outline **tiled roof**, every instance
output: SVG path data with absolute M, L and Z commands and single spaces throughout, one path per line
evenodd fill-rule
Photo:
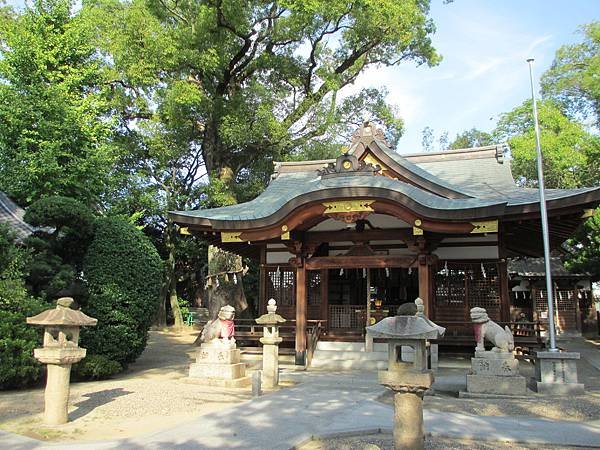
M 35 229 L 24 221 L 23 218 L 25 211 L 13 202 L 2 192 L 0 192 L 0 222 L 5 223 L 15 232 L 18 240 L 22 240 L 29 236 Z
M 538 190 L 518 187 L 513 180 L 509 162 L 503 156 L 504 146 L 492 146 L 443 152 L 401 155 L 390 149 L 380 137 L 360 135 L 353 143 L 349 152 L 357 156 L 370 149 L 375 151 L 407 179 L 411 179 L 416 186 L 397 179 L 380 176 L 342 176 L 335 178 L 321 178 L 318 171 L 335 160 L 328 160 L 276 163 L 273 178 L 266 190 L 255 199 L 246 203 L 208 210 L 178 211 L 172 213 L 175 220 L 185 222 L 185 217 L 194 218 L 194 223 L 199 224 L 198 220 L 209 220 L 213 226 L 225 226 L 227 222 L 235 228 L 234 222 L 264 219 L 274 215 L 284 207 L 288 209 L 300 206 L 308 199 L 312 201 L 326 199 L 328 194 L 332 197 L 378 196 L 400 199 L 405 205 L 417 207 L 428 216 L 449 219 L 464 217 L 460 212 L 467 211 L 470 218 L 483 217 L 476 210 L 487 213 L 487 217 L 502 216 L 508 209 L 515 211 L 523 207 L 535 212 L 539 198 Z M 546 189 L 547 201 L 572 198 L 575 204 L 596 201 L 600 196 L 600 188 L 584 188 L 580 189 Z
M 512 258 L 508 260 L 508 273 L 524 277 L 545 277 L 545 262 L 543 258 L 536 258 L 523 257 L 519 258 Z M 575 273 L 569 272 L 564 266 L 560 258 L 556 257 L 552 257 L 550 263 L 552 277 L 589 277 L 589 274 Z

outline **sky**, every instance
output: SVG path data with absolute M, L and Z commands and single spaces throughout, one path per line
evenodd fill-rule
M 406 63 L 391 68 L 381 67 L 369 69 L 358 78 L 352 91 L 365 87 L 385 87 L 389 91 L 388 102 L 396 106 L 405 123 L 405 132 L 396 148 L 399 153 L 422 152 L 422 130 L 429 125 L 434 131 L 436 151 L 440 135 L 447 131 L 451 142 L 457 134 L 474 127 L 484 131 L 492 131 L 500 114 L 511 110 L 530 97 L 529 71 L 526 58 L 535 58 L 533 69 L 537 89 L 540 75 L 550 67 L 557 49 L 563 45 L 580 41 L 582 36 L 576 32 L 580 25 L 600 19 L 600 0 L 455 0 L 447 5 L 441 0 L 431 0 L 431 15 L 438 29 L 432 39 L 434 46 L 443 57 L 442 63 L 433 68 Z M 7 3 L 20 7 L 24 4 L 24 0 L 8 0 Z
M 531 96 L 527 58 L 535 58 L 533 69 L 536 87 L 539 87 L 539 76 L 550 67 L 557 49 L 565 44 L 578 42 L 582 37 L 576 31 L 580 25 L 600 19 L 600 0 L 456 0 L 446 5 L 441 0 L 432 0 L 431 15 L 438 29 L 432 43 L 444 59 L 438 66 L 431 68 L 407 63 L 391 68 L 374 68 L 366 71 L 357 81 L 357 87 L 384 86 L 389 90 L 388 102 L 397 106 L 405 123 L 405 132 L 398 145 L 398 153 L 422 152 L 422 131 L 427 125 L 434 130 L 436 141 L 445 130 L 449 132 L 450 143 L 458 133 L 474 127 L 486 131 L 493 129 L 500 114 L 511 110 Z

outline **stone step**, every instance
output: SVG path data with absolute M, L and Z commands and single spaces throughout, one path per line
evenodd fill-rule
M 321 370 L 335 370 L 339 371 L 344 370 L 385 370 L 388 366 L 387 361 L 371 360 L 321 360 L 313 358 L 310 369 Z
M 356 351 L 320 350 L 316 350 L 313 357 L 313 362 L 315 359 L 322 360 L 344 360 L 367 361 L 388 361 L 388 353 L 381 351 L 372 352 Z
M 364 351 L 365 346 L 365 342 L 349 342 L 327 341 L 320 340 L 317 344 L 316 350 L 324 350 L 347 351 Z M 374 351 L 387 351 L 387 345 L 382 343 L 374 343 Z

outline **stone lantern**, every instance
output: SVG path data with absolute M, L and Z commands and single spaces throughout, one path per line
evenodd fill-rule
M 47 379 L 45 393 L 45 403 L 44 422 L 49 425 L 59 425 L 68 422 L 68 408 L 69 388 L 71 365 L 78 362 L 86 356 L 86 349 L 78 347 L 79 332 L 80 326 L 93 326 L 97 325 L 97 319 L 90 317 L 79 311 L 70 308 L 74 302 L 72 298 L 66 297 L 58 299 L 56 308 L 45 311 L 33 317 L 27 317 L 27 324 L 44 326 L 43 348 L 34 349 L 34 357 L 42 363 L 47 365 Z
M 267 313 L 256 319 L 257 324 L 263 325 L 263 330 L 264 336 L 259 340 L 263 345 L 263 383 L 265 387 L 272 388 L 278 385 L 279 381 L 278 348 L 283 339 L 279 335 L 279 328 L 280 324 L 285 323 L 287 320 L 276 313 L 277 306 L 275 299 L 269 299 L 267 307 Z
M 422 300 L 418 297 L 415 301 L 417 309 L 416 315 L 405 315 L 385 318 L 374 325 L 366 328 L 368 334 L 373 338 L 381 339 L 388 342 L 389 356 L 388 370 L 379 371 L 379 383 L 395 392 L 394 399 L 394 441 L 396 449 L 424 449 L 423 410 L 423 395 L 431 386 L 434 380 L 433 372 L 427 368 L 427 352 L 426 343 L 427 339 L 437 339 L 444 335 L 445 329 L 430 321 L 423 313 L 424 309 Z M 401 361 L 402 346 L 411 347 L 414 351 L 414 361 L 410 363 Z

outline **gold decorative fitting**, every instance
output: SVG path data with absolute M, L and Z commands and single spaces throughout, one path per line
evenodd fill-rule
M 420 227 L 422 225 L 422 221 L 419 219 L 415 219 L 414 224 L 416 227 Z
M 243 242 L 243 241 L 240 236 L 241 236 L 241 232 L 221 232 L 221 240 L 223 243 L 228 242 Z
M 284 240 L 290 240 L 290 232 L 288 231 L 281 234 L 281 239 Z
M 342 201 L 326 202 L 321 204 L 327 209 L 324 212 L 324 214 L 331 214 L 345 212 L 373 212 L 373 209 L 370 205 L 376 200 L 354 200 L 352 201 Z
M 490 220 L 492 221 L 471 222 L 474 228 L 470 233 L 472 234 L 485 233 L 498 233 L 498 220 Z
M 183 227 L 179 229 L 179 233 L 183 235 L 191 235 L 191 233 L 189 231 L 188 227 Z
M 343 167 L 348 170 L 352 168 L 352 163 L 350 161 L 346 160 L 345 162 L 344 160 Z
M 381 168 L 379 172 L 380 172 L 384 170 L 390 170 L 389 167 L 384 164 L 376 158 L 370 153 L 367 153 L 365 157 L 361 159 L 366 163 L 374 166 L 378 166 Z
M 414 228 L 413 226 L 413 235 L 423 235 L 423 229 L 420 228 L 415 226 Z
M 284 225 L 281 226 L 282 233 L 283 232 L 287 232 L 288 230 L 288 226 L 284 224 Z

